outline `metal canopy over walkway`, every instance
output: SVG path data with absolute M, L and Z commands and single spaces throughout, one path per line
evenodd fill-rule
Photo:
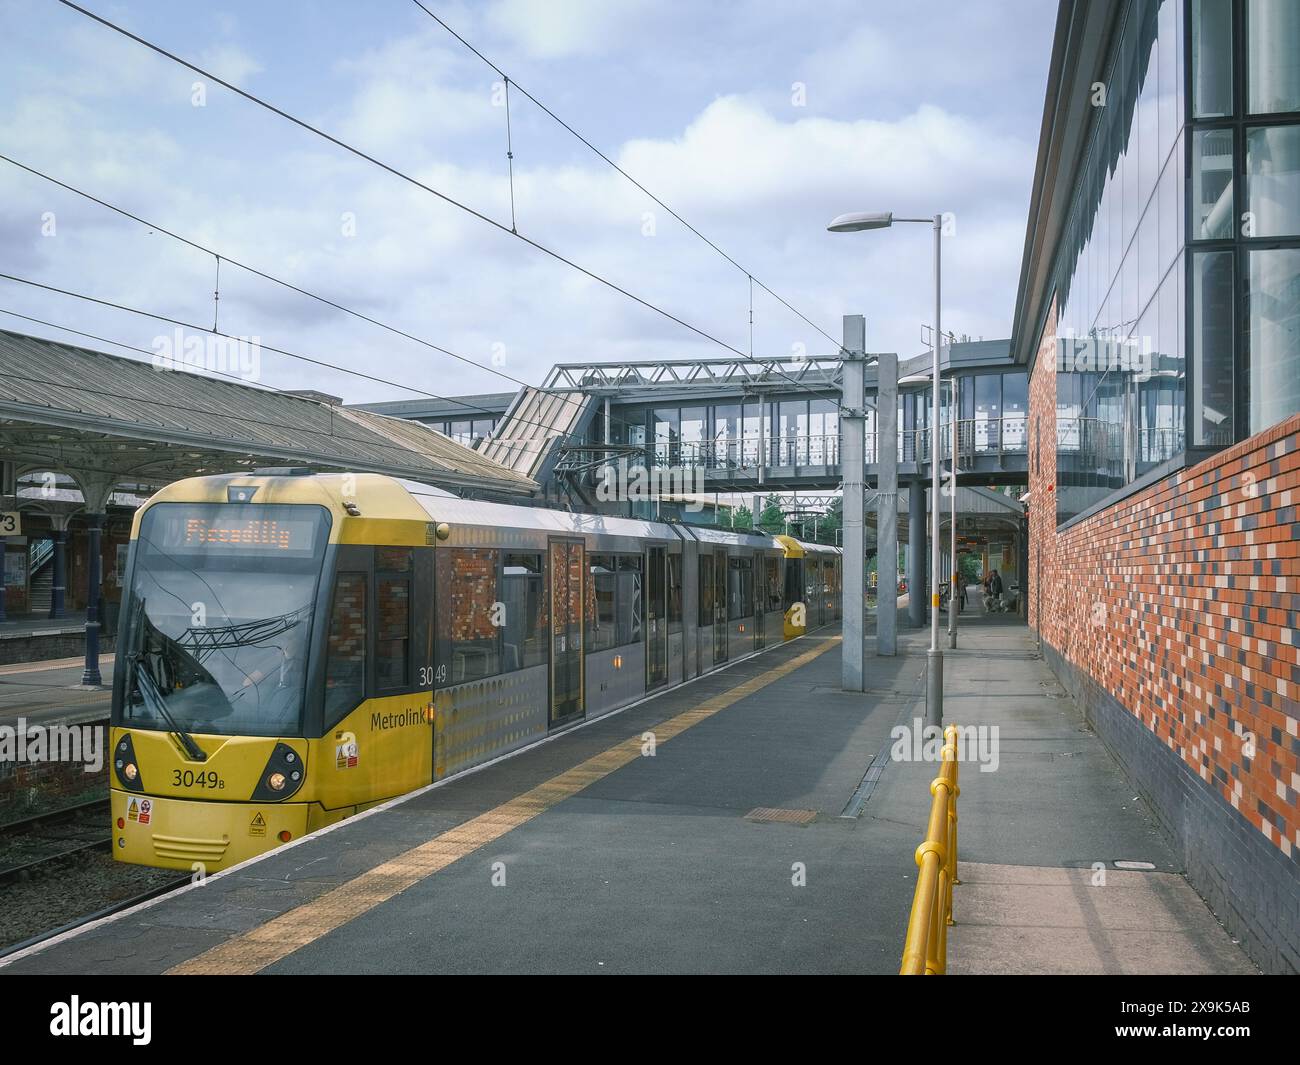
M 513 404 L 511 423 L 498 425 L 483 453 L 544 483 L 553 475 L 581 490 L 581 475 L 615 459 L 702 471 L 705 489 L 722 493 L 764 491 L 835 490 L 842 481 L 839 423 L 844 359 L 838 354 L 711 358 L 694 361 L 581 362 L 554 365 L 539 389 L 526 388 Z M 958 469 L 964 481 L 985 484 L 1023 484 L 1027 475 L 1027 419 L 1024 410 L 977 407 L 969 393 L 958 422 Z M 929 354 L 899 362 L 900 400 L 897 458 L 898 477 L 903 482 L 928 479 L 933 435 L 924 422 L 928 381 L 919 381 L 929 364 Z M 1007 341 L 971 341 L 945 345 L 941 353 L 945 378 L 962 377 L 970 394 L 969 377 L 1019 372 L 1009 362 Z M 875 357 L 868 354 L 864 374 L 868 423 L 865 439 L 866 475 L 873 478 L 879 461 L 874 407 L 879 384 Z M 948 461 L 953 453 L 946 395 L 939 445 L 941 460 Z M 559 421 L 546 414 L 547 397 L 568 399 Z
M 501 421 L 479 448 L 479 454 L 515 474 L 545 484 L 559 460 L 561 447 L 567 441 L 582 438 L 590 428 L 597 406 L 595 396 L 549 391 L 526 386 L 519 393 Z

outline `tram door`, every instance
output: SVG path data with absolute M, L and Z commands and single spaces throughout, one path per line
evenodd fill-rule
M 764 556 L 761 551 L 756 550 L 753 555 L 751 596 L 753 615 L 753 631 L 754 637 L 753 646 L 755 650 L 762 650 L 765 646 L 765 629 L 768 594 L 767 573 Z
M 549 547 L 551 655 L 551 696 L 550 723 L 552 727 L 582 715 L 583 695 L 583 598 L 585 563 L 584 544 L 579 541 L 551 541 Z
M 646 652 L 646 685 L 648 691 L 666 683 L 668 676 L 668 649 L 666 547 L 649 547 L 646 554 L 647 577 L 646 618 L 647 647 Z
M 714 561 L 714 617 L 713 622 L 714 644 L 714 664 L 720 663 L 728 660 L 728 585 L 729 563 L 726 549 L 716 549 Z

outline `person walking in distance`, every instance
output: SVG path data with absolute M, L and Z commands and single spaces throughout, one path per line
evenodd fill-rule
M 988 606 L 994 612 L 1000 612 L 1002 608 L 1002 602 L 1003 582 L 997 570 L 993 568 L 988 579 Z

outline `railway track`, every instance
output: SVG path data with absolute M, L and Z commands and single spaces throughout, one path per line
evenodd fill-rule
M 158 885 L 39 934 L 17 942 L 0 946 L 0 959 L 39 944 L 60 935 L 174 891 L 190 883 L 192 879 L 187 875 Z
M 110 801 L 106 798 L 93 800 L 23 818 L 0 825 L 0 884 L 27 878 L 48 867 L 90 851 L 108 851 L 111 846 L 111 834 L 106 830 Z
M 0 824 L 0 889 L 4 891 L 5 905 L 0 911 L 0 958 L 172 891 L 190 882 L 190 877 L 173 871 L 126 865 L 113 861 L 109 802 L 106 797 Z

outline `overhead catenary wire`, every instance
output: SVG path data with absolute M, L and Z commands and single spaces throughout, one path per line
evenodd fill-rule
M 457 360 L 469 366 L 486 371 L 517 386 L 531 387 L 527 382 L 489 364 L 482 363 L 394 326 L 258 268 L 218 252 L 183 235 L 6 155 L 0 153 L 1 160 L 130 220 L 206 254 L 255 276 L 273 283 L 408 340 Z M 498 417 L 498 413 L 456 398 L 444 397 L 402 384 L 394 382 L 395 386 L 411 392 L 455 404 L 467 410 Z M 581 405 L 585 400 L 567 396 L 559 396 L 564 403 Z M 520 418 L 521 423 L 545 429 L 549 426 Z M 343 373 L 353 373 L 345 367 L 332 364 L 324 364 Z M 214 328 L 205 332 L 216 332 L 214 314 Z
M 525 243 L 546 255 L 711 342 L 744 358 L 744 352 L 693 324 L 637 295 L 599 274 L 484 213 L 292 114 L 105 18 L 68 0 L 58 0 L 64 5 L 236 94 L 371 164 L 467 213 L 488 225 Z
M 474 368 L 481 369 L 517 386 L 533 387 L 521 379 L 487 363 L 482 363 L 397 327 L 240 260 L 231 257 L 143 216 L 0 152 L 0 160 L 157 233 L 161 234 L 255 276 L 427 348 L 448 356 Z M 455 404 L 467 410 L 499 417 L 498 413 L 455 398 L 443 397 L 401 384 L 396 384 L 405 390 Z M 581 405 L 586 399 L 559 394 L 557 398 L 566 404 Z M 549 430 L 546 424 L 518 417 L 519 423 Z M 626 429 L 633 424 L 624 419 L 614 419 L 614 423 Z M 326 364 L 342 373 L 352 373 L 347 368 L 333 364 Z
M 670 321 L 742 358 L 749 358 L 744 351 L 736 347 L 547 246 L 393 166 L 217 75 L 108 19 L 69 0 L 58 0 L 65 6 L 132 41 L 226 89 L 310 133 L 459 209 L 482 222 L 521 241 L 529 246 Z M 796 389 L 824 396 L 839 405 L 839 394 L 823 392 L 800 383 L 777 369 L 778 375 L 792 384 Z M 840 343 L 818 328 L 818 330 L 840 349 Z M 687 225 L 677 214 L 664 204 L 664 209 Z
M 210 333 L 228 340 L 239 341 L 243 338 L 222 332 L 210 330 L 191 322 L 100 298 L 14 275 L 0 272 L 0 279 L 6 280 L 116 310 L 204 333 Z M 439 395 L 411 385 L 334 364 L 323 360 L 259 342 L 259 347 L 264 350 L 326 369 L 333 370 L 373 382 L 399 388 L 442 402 L 454 403 L 465 408 L 495 417 L 498 413 L 468 402 Z
M 813 329 L 839 348 L 841 343 L 760 280 L 717 244 L 679 214 L 550 108 L 514 81 L 515 90 L 520 93 L 656 204 L 733 266 Z M 508 84 L 513 80 L 494 62 L 419 0 L 411 0 L 415 5 L 500 76 Z
M 209 330 L 190 322 L 153 312 L 9 274 L 0 273 L 0 278 L 112 309 L 163 322 L 183 328 L 216 335 L 228 340 L 239 341 L 244 338 Z M 381 384 L 391 385 L 428 398 L 457 405 L 496 419 L 500 413 L 462 400 L 443 396 L 414 386 L 379 377 L 260 342 L 259 348 L 279 355 Z M 93 339 L 149 354 L 142 349 L 102 338 Z M 520 423 L 544 429 L 551 429 L 546 424 L 520 418 Z M 59 329 L 64 327 L 19 314 L 15 316 Z M 221 374 L 230 377 L 234 375 Z
M 45 327 L 65 332 L 98 342 L 152 356 L 158 354 L 146 349 L 80 330 L 70 326 L 24 314 L 5 308 L 0 308 L 0 313 Z M 252 388 L 272 395 L 285 396 L 283 391 L 218 370 L 205 368 L 204 374 L 192 373 L 187 370 L 176 370 L 205 380 L 211 375 L 226 378 L 240 386 Z M 409 454 L 409 449 L 398 445 L 334 431 L 337 420 L 331 419 L 329 438 Z M 150 406 L 212 416 L 229 417 L 230 411 L 220 411 L 174 403 L 151 396 L 147 401 Z M 142 402 L 142 396 L 86 388 L 97 396 L 133 402 Z M 242 420 L 301 433 L 304 426 L 266 420 L 253 420 L 241 415 Z M 4 378 L 35 384 L 52 384 L 48 379 L 27 377 L 5 370 Z M 65 386 L 74 390 L 80 390 L 75 386 Z

